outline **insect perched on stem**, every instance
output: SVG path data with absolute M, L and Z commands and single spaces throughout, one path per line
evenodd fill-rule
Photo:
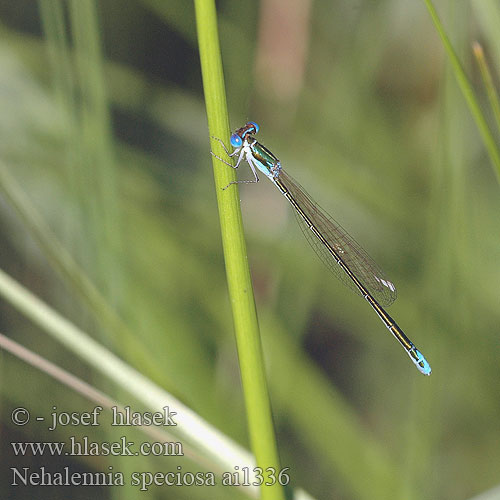
M 213 138 L 220 142 L 229 157 L 238 157 L 235 167 L 212 152 L 213 156 L 232 168 L 238 168 L 242 161 L 246 160 L 254 175 L 254 180 L 234 181 L 228 184 L 224 189 L 235 183 L 255 183 L 259 181 L 257 170 L 264 174 L 278 189 L 294 208 L 297 220 L 305 236 L 315 251 L 327 267 L 342 281 L 367 301 L 388 329 L 403 347 L 420 372 L 425 375 L 431 375 L 431 367 L 423 355 L 384 309 L 381 305 L 388 306 L 396 299 L 396 289 L 393 283 L 386 278 L 378 266 L 353 238 L 330 216 L 316 204 L 295 180 L 284 171 L 277 157 L 253 137 L 259 130 L 259 126 L 253 122 L 249 122 L 233 133 L 230 140 L 234 150 L 229 152 L 221 139 Z

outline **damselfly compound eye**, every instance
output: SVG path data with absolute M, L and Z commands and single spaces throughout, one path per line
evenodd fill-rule
M 259 128 L 258 124 L 252 121 L 250 123 L 249 121 L 247 125 L 251 125 L 253 126 L 255 131 L 254 132 L 254 133 L 258 133 L 259 132 Z
M 242 141 L 241 137 L 237 134 L 232 134 L 230 141 L 231 145 L 234 147 L 239 147 L 242 145 Z

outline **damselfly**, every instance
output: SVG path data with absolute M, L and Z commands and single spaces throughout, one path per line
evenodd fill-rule
M 319 207 L 292 177 L 287 174 L 274 154 L 255 139 L 253 135 L 259 131 L 259 126 L 253 122 L 248 122 L 245 126 L 233 132 L 230 141 L 235 150 L 229 152 L 221 139 L 213 138 L 220 142 L 229 158 L 237 156 L 236 165 L 232 165 L 212 152 L 215 157 L 232 168 L 238 168 L 244 158 L 249 165 L 254 175 L 254 180 L 232 181 L 226 188 L 235 183 L 255 183 L 259 181 L 257 170 L 266 175 L 286 198 L 294 208 L 296 217 L 305 236 L 324 264 L 339 278 L 367 301 L 385 325 L 402 346 L 421 373 L 430 376 L 431 367 L 423 355 L 410 340 L 382 306 L 389 306 L 396 298 L 396 289 L 393 283 L 386 278 L 378 266 L 361 247 L 335 220 Z

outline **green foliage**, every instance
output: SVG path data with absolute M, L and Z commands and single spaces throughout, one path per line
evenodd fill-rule
M 437 3 L 442 37 L 451 40 L 446 52 L 423 2 L 218 2 L 219 33 L 231 129 L 253 119 L 260 124 L 259 139 L 278 156 L 289 173 L 362 244 L 398 286 L 398 300 L 389 311 L 430 360 L 433 376 L 422 378 L 367 305 L 328 274 L 300 234 L 287 203 L 266 180 L 239 190 L 281 464 L 290 468 L 291 483 L 318 498 L 386 499 L 468 498 L 497 486 L 500 457 L 500 368 L 498 347 L 500 260 L 498 221 L 500 195 L 490 158 L 499 145 L 490 87 L 485 88 L 470 46 L 479 39 L 497 89 L 500 72 L 499 32 L 500 8 L 496 1 Z M 224 112 L 208 131 L 192 3 L 181 1 L 107 2 L 42 0 L 37 11 L 15 11 L 1 1 L 0 64 L 0 166 L 3 170 L 0 217 L 2 269 L 121 359 L 242 446 L 250 449 L 215 196 L 210 165 L 210 133 L 228 138 Z M 60 344 L 14 308 L 4 292 L 0 331 L 124 404 L 147 404 L 124 390 L 131 379 L 104 378 L 106 357 L 91 362 Z M 92 408 L 95 404 L 7 353 L 2 364 L 3 420 L 11 430 L 39 440 L 38 427 L 14 428 L 9 422 L 11 409 L 22 404 L 37 414 L 47 415 L 53 406 L 71 411 Z M 248 498 L 250 490 L 157 487 L 144 494 L 131 487 L 112 492 L 117 498 Z M 209 470 L 221 466 L 205 453 L 202 461 L 155 457 L 133 463 L 138 470 Z M 108 457 L 85 457 L 78 464 L 99 471 L 115 463 Z M 215 163 L 220 188 L 235 172 Z M 19 492 L 2 483 L 0 496 L 13 499 Z M 67 498 L 69 494 L 53 489 L 50 498 Z M 34 22 L 40 23 L 41 36 L 29 33 Z M 63 440 L 68 436 L 61 431 L 44 439 Z M 109 491 L 95 491 L 95 498 L 107 498 Z M 247 169 L 240 168 L 239 179 L 250 178 Z M 222 193 L 236 201 L 236 189 Z M 469 110 L 473 95 L 475 121 Z

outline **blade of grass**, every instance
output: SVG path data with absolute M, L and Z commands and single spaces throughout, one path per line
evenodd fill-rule
M 431 0 L 424 0 L 436 28 L 440 36 L 447 54 L 450 60 L 455 76 L 469 108 L 475 120 L 490 157 L 498 181 L 500 184 L 500 153 L 494 138 L 483 113 L 480 108 L 478 100 L 461 63 L 442 24 Z
M 18 214 L 31 235 L 38 244 L 49 262 L 80 297 L 88 309 L 103 328 L 104 332 L 114 339 L 122 339 L 122 342 L 116 342 L 118 348 L 122 347 L 125 339 L 130 349 L 134 349 L 137 356 L 137 360 L 151 376 L 159 380 L 164 379 L 165 375 L 162 369 L 151 362 L 152 357 L 143 343 L 137 340 L 137 338 L 83 271 L 78 265 L 64 246 L 60 243 L 44 220 L 15 180 L 11 175 L 7 166 L 0 162 L 0 191 Z
M 482 0 L 471 2 L 470 4 L 478 21 L 478 27 L 480 31 L 482 40 L 488 43 L 488 47 L 490 51 L 492 60 L 497 67 L 500 65 L 500 31 L 498 28 L 500 25 L 500 5 L 497 0 Z
M 500 101 L 495 89 L 491 72 L 485 58 L 483 49 L 480 43 L 476 41 L 473 44 L 473 52 L 479 66 L 481 74 L 487 93 L 489 102 L 492 109 L 498 131 L 500 132 Z
M 252 467 L 253 460 L 249 453 L 200 417 L 180 401 L 109 351 L 34 295 L 0 269 L 0 294 L 12 305 L 43 330 L 103 375 L 150 408 L 159 411 L 167 405 L 179 415 L 181 425 L 177 425 L 172 431 L 225 470 L 232 470 L 235 464 L 242 464 Z M 250 495 L 253 488 L 248 489 Z
M 272 468 L 278 473 L 280 467 L 264 364 L 262 348 L 244 237 L 242 219 L 237 186 L 233 185 L 227 190 L 222 189 L 235 179 L 235 172 L 213 157 L 213 164 L 229 293 L 233 314 L 241 377 L 244 395 L 252 450 L 255 454 L 257 465 L 263 469 Z M 200 56 L 209 129 L 211 135 L 227 141 L 229 134 L 228 118 L 221 58 L 219 45 L 215 4 L 214 0 L 195 0 L 195 6 Z M 262 485 L 261 492 L 263 500 L 285 499 L 284 492 L 278 482 L 271 486 Z M 219 155 L 225 155 L 217 141 L 212 139 L 212 148 Z
M 126 408 L 117 401 L 117 400 L 64 369 L 0 333 L 0 348 L 10 353 L 26 363 L 56 380 L 68 388 L 84 397 L 89 401 L 110 411 L 113 407 L 118 407 L 119 411 L 124 412 Z M 164 429 L 146 426 L 138 426 L 138 429 L 145 434 L 150 436 L 161 442 L 169 441 L 173 441 L 177 438 L 174 433 L 168 432 Z M 214 468 L 214 464 L 198 453 L 194 447 L 184 443 L 182 444 L 184 456 L 203 466 L 206 470 L 210 470 Z
M 498 500 L 500 497 L 500 486 L 497 486 L 485 492 L 471 498 L 468 500 Z
M 120 304 L 122 285 L 116 256 L 120 253 L 121 246 L 120 221 L 118 202 L 118 176 L 115 164 L 110 112 L 104 73 L 104 59 L 98 15 L 98 2 L 72 0 L 68 5 L 69 22 L 67 27 L 72 35 L 77 92 L 82 102 L 68 110 L 74 114 L 78 127 L 78 140 L 83 154 L 77 160 L 80 167 L 79 175 L 81 203 L 86 215 L 87 230 L 95 273 L 92 278 L 106 294 L 110 302 Z
M 172 434 L 186 440 L 193 450 L 192 458 L 203 464 L 207 458 L 223 470 L 234 471 L 234 465 L 252 468 L 255 464 L 250 453 L 203 419 L 172 395 L 116 356 L 42 301 L 0 269 L 0 295 L 44 331 L 118 386 L 154 411 L 160 411 L 167 405 L 178 414 L 182 424 L 172 428 Z M 69 374 L 61 376 L 66 372 L 42 359 L 35 354 L 26 355 L 26 350 L 22 349 L 25 355 L 19 356 L 20 348 L 16 351 L 11 347 L 15 344 L 9 339 L 0 339 L 0 346 L 10 351 L 77 390 L 93 397 L 97 397 L 96 401 L 107 407 L 110 400 Z M 308 493 L 300 489 L 294 489 L 294 500 L 315 500 Z M 250 497 L 255 498 L 257 490 L 254 486 L 246 486 L 241 490 Z

